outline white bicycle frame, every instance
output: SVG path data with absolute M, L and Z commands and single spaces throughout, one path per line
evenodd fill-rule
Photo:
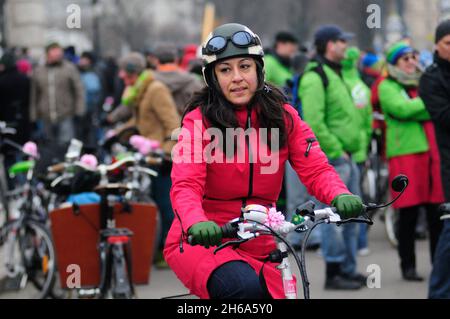
M 266 227 L 260 224 L 266 223 L 267 214 L 253 210 L 242 213 L 245 221 L 238 224 L 239 228 L 236 236 L 241 239 L 250 239 L 258 237 L 262 233 L 267 234 L 271 234 Z M 281 271 L 284 292 L 286 299 L 296 299 L 298 298 L 296 281 L 293 275 L 287 252 L 288 252 L 288 248 L 284 242 L 277 238 L 276 241 L 277 248 L 281 253 L 284 256 L 281 262 L 276 268 Z M 311 220 L 311 217 L 305 216 L 300 224 L 296 225 L 292 224 L 291 222 L 285 221 L 276 228 L 272 228 L 276 233 L 284 238 L 291 232 L 302 226 L 306 226 L 306 223 Z M 314 211 L 314 220 L 323 220 L 327 223 L 336 223 L 342 220 L 331 208 L 327 208 Z

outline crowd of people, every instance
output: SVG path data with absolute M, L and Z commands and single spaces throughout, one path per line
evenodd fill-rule
M 25 49 L 6 49 L 0 59 L 0 119 L 18 128 L 17 142 L 35 141 L 42 145 L 65 144 L 75 137 L 94 150 L 104 135 L 134 127 L 145 137 L 159 141 L 164 152 L 170 155 L 177 141 L 172 138 L 173 132 L 181 126 L 195 135 L 197 119 L 206 126 L 218 127 L 223 133 L 228 128 L 276 128 L 280 129 L 278 151 L 281 167 L 272 175 L 263 175 L 256 169 L 260 164 L 177 163 L 160 168 L 158 177 L 153 180 L 151 193 L 160 211 L 162 228 L 154 261 L 157 267 L 170 267 L 190 290 L 200 297 L 223 298 L 232 297 L 249 298 L 282 297 L 278 270 L 264 265 L 262 256 L 272 249 L 273 241 L 261 238 L 248 246 L 213 255 L 210 247 L 221 242 L 218 226 L 232 219 L 244 204 L 255 203 L 270 206 L 278 201 L 280 193 L 286 200 L 286 219 L 290 219 L 295 208 L 309 200 L 315 201 L 316 207 L 337 206 L 345 216 L 357 216 L 362 207 L 362 180 L 375 130 L 382 133 L 379 154 L 388 164 L 390 182 L 398 174 L 406 174 L 411 182 L 404 194 L 394 205 L 399 216 L 398 249 L 401 276 L 408 281 L 420 281 L 424 278 L 417 273 L 415 251 L 416 226 L 421 210 L 425 212 L 433 267 L 429 296 L 435 298 L 450 298 L 449 249 L 449 220 L 442 221 L 438 206 L 450 200 L 450 150 L 448 125 L 450 118 L 450 20 L 441 23 L 436 32 L 434 61 L 423 59 L 409 38 L 389 45 L 384 54 L 349 46 L 353 36 L 335 25 L 322 25 L 314 34 L 314 47 L 309 51 L 293 33 L 284 31 L 277 33 L 273 46 L 264 48 L 258 36 L 246 27 L 238 24 L 226 24 L 215 29 L 199 50 L 196 45 L 189 45 L 181 50 L 171 43 L 162 43 L 142 52 L 131 52 L 117 59 L 96 57 L 93 52 L 83 52 L 78 57 L 74 47 L 63 48 L 57 41 L 47 44 L 43 63 L 34 61 Z M 351 224 L 341 226 L 321 225 L 310 240 L 310 247 L 319 248 L 326 265 L 325 289 L 356 290 L 366 286 L 366 276 L 357 272 L 357 256 L 370 254 L 367 225 Z M 186 247 L 182 255 L 178 249 L 180 236 L 185 233 L 194 236 L 203 247 Z M 294 232 L 287 238 L 294 247 L 300 247 L 303 237 Z M 6 165 L 14 163 L 15 154 L 6 154 Z M 374 118 L 373 113 L 384 114 L 384 122 Z M 267 283 L 261 286 L 260 271 Z
M 416 227 L 421 210 L 425 211 L 430 244 L 430 256 L 433 263 L 437 244 L 443 227 L 438 205 L 448 201 L 448 152 L 446 148 L 448 133 L 444 128 L 449 105 L 448 86 L 449 29 L 450 21 L 444 21 L 436 31 L 436 50 L 433 61 L 422 58 L 409 39 L 390 44 L 384 54 L 376 54 L 370 51 L 362 52 L 357 48 L 348 45 L 353 35 L 345 32 L 337 26 L 331 25 L 321 27 L 314 35 L 315 50 L 309 55 L 309 63 L 299 70 L 293 64 L 295 54 L 299 57 L 299 41 L 294 35 L 283 32 L 277 35 L 273 50 L 266 59 L 267 80 L 282 87 L 293 96 L 291 100 L 304 121 L 310 125 L 329 160 L 352 193 L 362 196 L 361 180 L 372 138 L 377 138 L 373 131 L 381 129 L 380 155 L 388 161 L 389 181 L 399 174 L 406 174 L 411 181 L 407 191 L 394 205 L 399 216 L 398 231 L 398 250 L 401 274 L 406 281 L 422 281 L 423 277 L 417 274 L 415 252 Z M 320 227 L 321 237 L 311 239 L 312 246 L 320 245 L 322 254 L 326 263 L 325 288 L 336 289 L 358 289 L 365 285 L 366 279 L 362 274 L 356 273 L 356 255 L 368 255 L 367 225 L 348 224 L 340 231 L 335 227 L 328 225 Z M 306 189 L 299 181 L 295 172 L 288 163 L 286 167 L 287 212 L 292 212 L 297 206 L 311 198 Z M 442 263 L 444 258 L 448 258 L 448 248 L 444 248 L 445 242 L 445 230 L 440 245 L 441 254 L 431 281 L 430 296 L 450 297 L 442 294 L 450 280 L 445 278 Z M 293 234 L 290 239 L 294 245 L 300 245 L 302 239 L 300 234 Z M 384 114 L 384 122 L 373 118 L 374 112 Z M 391 199 L 396 196 L 391 191 Z

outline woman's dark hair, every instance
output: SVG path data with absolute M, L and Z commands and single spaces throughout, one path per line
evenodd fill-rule
M 279 147 L 281 148 L 286 144 L 288 132 L 293 128 L 293 120 L 290 114 L 282 106 L 286 103 L 286 99 L 282 92 L 274 86 L 264 82 L 263 61 L 259 58 L 254 58 L 256 64 L 258 80 L 258 86 L 256 91 L 248 106 L 250 108 L 257 106 L 257 115 L 260 127 L 269 129 L 274 128 L 279 128 Z M 239 127 L 234 111 L 234 106 L 225 97 L 222 92 L 214 71 L 214 64 L 207 66 L 205 72 L 210 81 L 211 85 L 196 93 L 194 95 L 188 103 L 183 114 L 183 119 L 185 115 L 199 106 L 203 116 L 209 123 L 213 127 L 220 129 L 226 141 L 227 138 L 226 129 Z M 285 123 L 286 118 L 291 122 L 288 129 Z M 268 133 L 270 140 L 270 130 Z

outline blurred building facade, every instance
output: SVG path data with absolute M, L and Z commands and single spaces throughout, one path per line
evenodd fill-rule
M 429 0 L 425 1 L 409 0 L 270 0 L 247 1 L 244 6 L 242 0 L 44 0 L 0 0 L 2 33 L 2 42 L 10 46 L 28 46 L 32 54 L 42 53 L 42 49 L 50 40 L 58 40 L 63 46 L 74 45 L 80 50 L 100 49 L 103 54 L 119 55 L 128 50 L 140 50 L 150 47 L 160 41 L 172 41 L 179 45 L 200 41 L 204 5 L 208 2 L 215 4 L 216 10 L 216 23 L 237 22 L 247 24 L 259 34 L 266 46 L 270 46 L 276 32 L 280 30 L 291 30 L 305 43 L 311 43 L 312 34 L 320 24 L 335 23 L 356 34 L 356 43 L 362 48 L 381 47 L 386 43 L 407 36 L 414 40 L 414 45 L 420 49 L 432 49 L 434 30 L 441 18 L 450 16 L 450 0 Z M 69 14 L 67 9 L 70 4 L 77 4 L 81 9 L 81 29 L 71 29 L 67 27 L 66 21 Z M 380 28 L 371 29 L 367 27 L 367 7 L 371 4 L 379 5 L 381 12 L 381 23 Z

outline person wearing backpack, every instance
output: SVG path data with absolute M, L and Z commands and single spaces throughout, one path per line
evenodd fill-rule
M 298 52 L 298 40 L 291 32 L 281 31 L 276 34 L 274 47 L 272 51 L 264 57 L 265 68 L 266 70 L 266 81 L 281 88 L 285 86 L 287 81 L 291 80 L 294 74 L 293 73 L 292 64 L 294 55 Z
M 342 61 L 345 57 L 348 42 L 354 35 L 342 31 L 337 25 L 326 25 L 319 28 L 315 34 L 314 42 L 317 53 L 307 66 L 300 83 L 299 93 L 302 103 L 304 120 L 310 125 L 330 163 L 336 170 L 351 192 L 359 194 L 359 170 L 350 155 L 359 151 L 361 147 L 361 136 L 358 123 L 358 115 L 350 91 L 342 77 Z M 366 282 L 366 277 L 356 272 L 357 237 L 355 224 L 348 224 L 338 228 L 333 225 L 325 225 L 321 228 L 322 236 L 321 248 L 326 264 L 326 274 L 325 289 L 336 289 L 341 290 L 360 289 Z
M 298 52 L 299 46 L 297 37 L 289 31 L 280 31 L 275 36 L 275 42 L 272 50 L 265 50 L 270 52 L 264 56 L 265 71 L 265 80 L 281 89 L 285 95 L 287 102 L 293 102 L 289 100 L 290 87 L 294 75 L 294 70 L 293 66 L 294 58 Z M 281 211 L 288 210 L 288 216 L 292 213 L 295 207 L 289 207 L 288 200 L 288 178 L 287 174 L 290 174 L 294 179 L 298 178 L 288 162 L 286 164 L 286 173 L 277 205 Z

